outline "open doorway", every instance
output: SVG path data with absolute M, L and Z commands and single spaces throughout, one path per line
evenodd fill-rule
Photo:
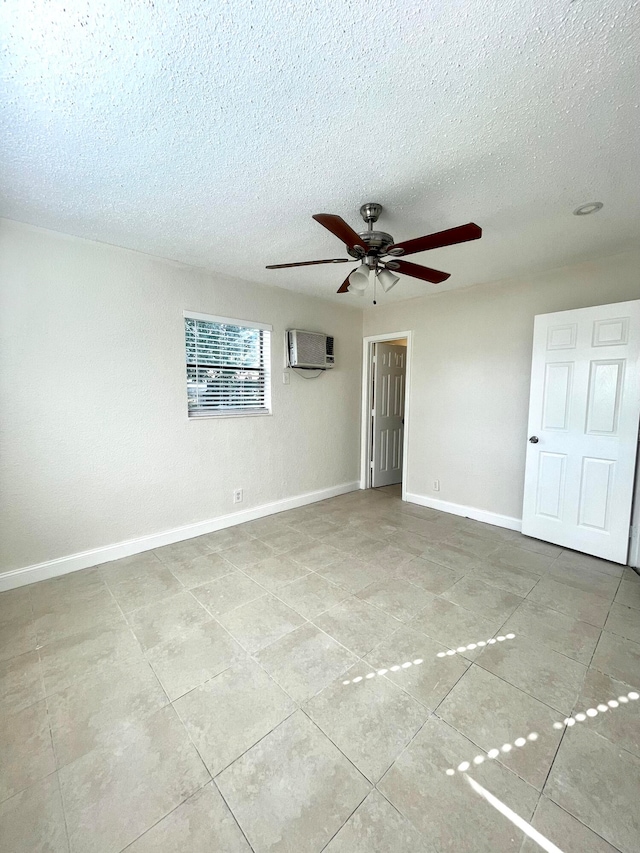
M 411 362 L 412 332 L 404 331 L 365 337 L 363 355 L 363 386 L 361 458 L 361 489 L 380 488 L 405 499 L 406 486 L 408 432 L 408 393 Z

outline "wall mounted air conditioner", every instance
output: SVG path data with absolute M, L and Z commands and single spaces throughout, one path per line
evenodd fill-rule
M 325 334 L 300 330 L 288 330 L 287 335 L 287 341 L 288 363 L 290 367 L 310 369 L 326 369 L 334 367 L 334 338 Z

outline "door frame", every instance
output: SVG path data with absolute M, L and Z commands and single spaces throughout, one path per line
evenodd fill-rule
M 640 433 L 638 437 L 639 444 L 638 453 L 636 461 L 636 470 L 634 492 L 631 521 L 631 531 L 627 564 L 633 567 L 640 569 Z
M 402 484 L 402 500 L 406 500 L 408 465 L 408 441 L 410 422 L 409 414 L 410 404 L 410 389 L 413 336 L 412 331 L 398 331 L 363 337 L 362 386 L 361 443 L 360 489 L 366 489 L 371 488 L 371 471 L 369 455 L 369 449 L 371 441 L 371 419 L 370 414 L 372 406 L 371 391 L 373 344 L 404 338 L 407 340 L 407 353 L 405 379 L 404 419 L 403 443 Z

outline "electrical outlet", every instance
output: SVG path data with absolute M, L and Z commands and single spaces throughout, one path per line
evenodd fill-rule
M 433 481 L 433 490 L 435 491 L 439 491 L 440 489 L 440 481 L 437 479 Z
M 233 501 L 234 503 L 238 503 L 243 501 L 243 490 L 241 489 L 236 489 L 233 493 Z

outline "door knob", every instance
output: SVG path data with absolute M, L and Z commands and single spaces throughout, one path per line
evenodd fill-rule
M 529 442 L 533 444 L 537 444 L 539 442 L 539 438 L 538 437 L 534 435 L 529 438 Z

